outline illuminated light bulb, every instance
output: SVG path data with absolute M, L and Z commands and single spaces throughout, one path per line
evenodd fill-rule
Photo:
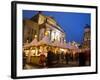
M 35 35 L 35 38 L 37 38 L 37 35 Z
M 46 37 L 48 34 L 47 30 L 45 33 Z

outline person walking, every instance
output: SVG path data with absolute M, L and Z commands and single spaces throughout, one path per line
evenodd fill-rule
M 69 55 L 67 51 L 65 55 L 66 63 L 67 65 L 69 61 Z
M 43 68 L 44 66 L 45 68 L 45 64 L 46 58 L 44 54 L 41 54 L 40 57 L 40 61 L 39 61 Z
M 79 66 L 85 66 L 86 59 L 85 52 L 84 50 L 81 50 L 79 54 Z
M 47 66 L 47 67 L 51 67 L 52 65 L 52 60 L 53 62 L 52 58 L 53 60 L 53 55 L 52 51 L 49 50 L 47 54 L 47 64 L 46 62 Z

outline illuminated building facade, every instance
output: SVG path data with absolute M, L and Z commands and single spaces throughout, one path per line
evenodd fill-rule
M 61 43 L 62 43 L 66 42 L 65 37 L 65 32 L 63 30 L 57 23 L 54 19 L 53 17 L 47 16 L 42 14 L 42 12 L 40 12 L 38 13 L 29 20 L 24 20 L 23 23 L 23 43 L 26 43 L 27 41 L 30 42 L 36 37 L 34 36 L 37 36 L 37 40 L 39 41 L 43 39 L 42 38 L 46 35 L 44 34 L 47 34 L 51 42 L 55 42 L 53 41 L 57 40 Z
M 90 48 L 91 43 L 90 45 L 91 41 L 91 30 L 89 25 L 86 25 L 85 30 L 84 28 L 84 33 L 83 46 L 85 48 Z

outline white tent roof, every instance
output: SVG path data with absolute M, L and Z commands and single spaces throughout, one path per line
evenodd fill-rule
M 63 45 L 63 48 L 67 48 L 67 43 L 65 42 L 61 45 Z
M 32 46 L 38 46 L 38 42 L 36 38 L 30 43 L 26 43 L 24 46 L 24 48 Z
M 53 42 L 52 45 L 53 46 L 59 47 L 59 42 L 57 40 Z
M 38 46 L 38 42 L 36 38 L 30 43 L 30 46 Z
M 53 44 L 52 42 L 52 46 L 60 47 L 61 48 L 65 48 L 67 46 L 63 43 L 60 43 L 57 39 L 56 42 L 55 40 Z
M 71 43 L 67 43 L 67 46 L 66 47 L 70 49 L 72 48 L 72 47 Z
M 51 45 L 51 42 L 48 36 L 45 36 L 39 43 L 39 45 L 43 45 L 43 44 L 47 45 Z
M 69 43 L 67 44 L 67 48 L 72 49 L 76 51 L 80 50 L 79 49 L 78 47 Z
M 24 48 L 29 47 L 31 45 L 29 43 L 25 43 L 24 46 Z

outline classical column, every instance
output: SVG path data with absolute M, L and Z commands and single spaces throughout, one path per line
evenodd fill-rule
M 52 30 L 50 28 L 50 39 L 51 41 L 52 34 Z

